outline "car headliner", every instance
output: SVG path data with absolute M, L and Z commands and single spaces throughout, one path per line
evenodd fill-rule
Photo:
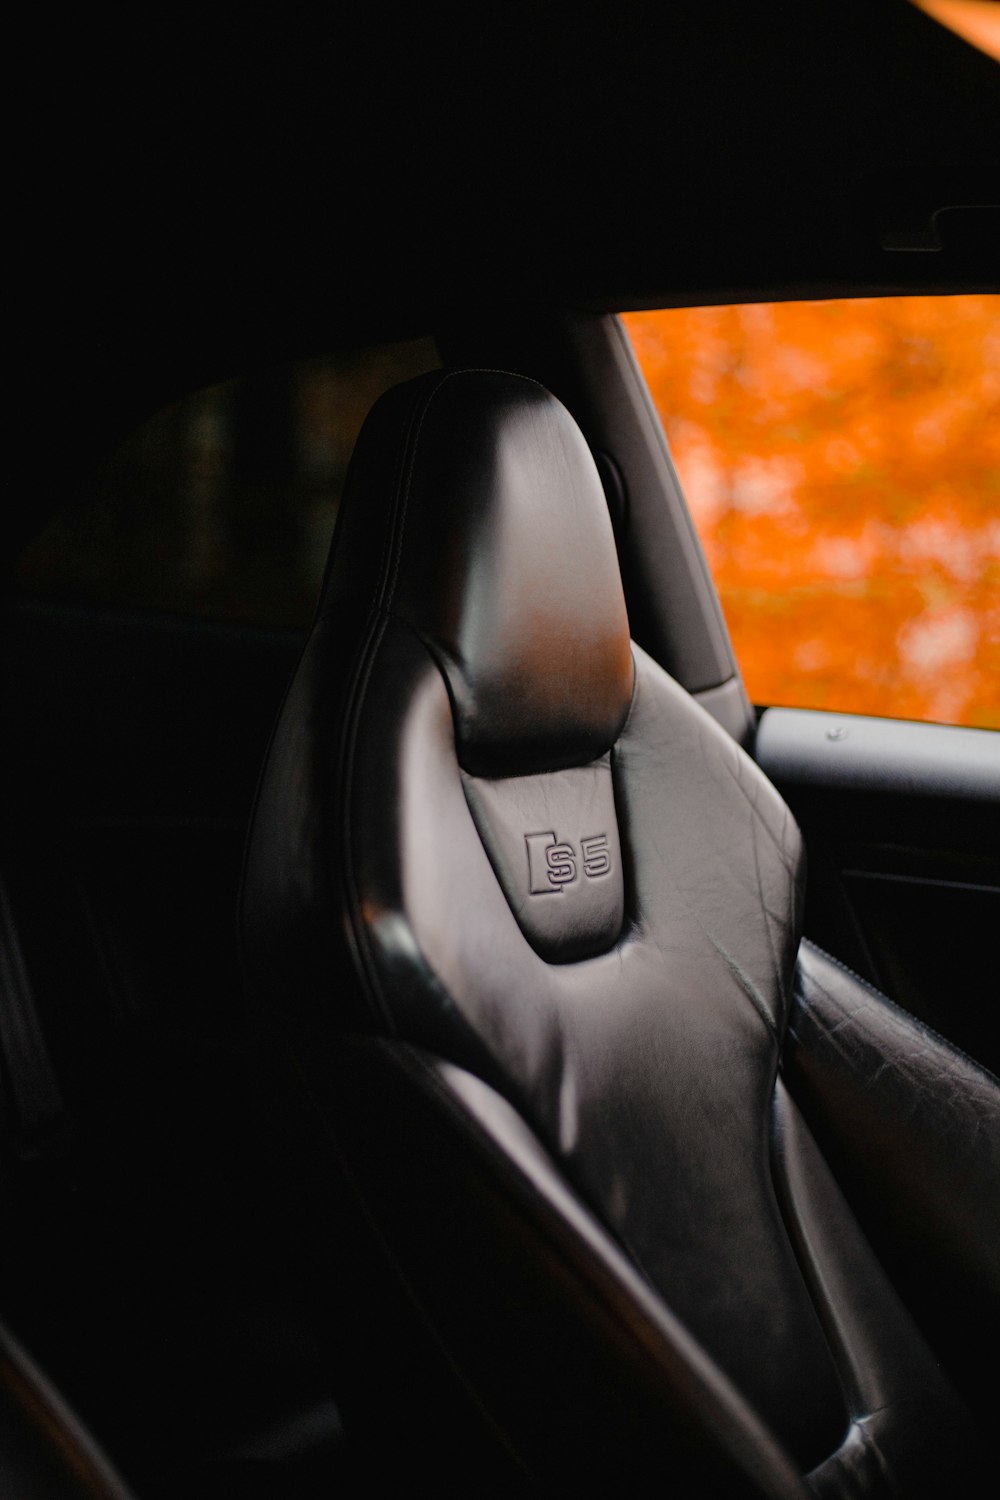
M 46 452 L 45 490 L 23 498 L 25 512 L 47 505 L 123 431 L 176 394 L 235 372 L 357 341 L 425 332 L 437 321 L 515 302 L 600 307 L 914 290 L 997 289 L 997 209 L 1000 198 L 1000 66 L 902 0 L 675 0 L 663 3 L 413 5 L 374 0 L 321 13 L 243 11 L 239 24 L 147 6 L 101 26 L 91 11 L 67 17 L 37 47 L 39 89 L 24 131 L 28 209 L 21 224 L 25 262 L 17 291 L 28 311 L 14 434 Z M 54 403 L 64 441 L 51 443 Z

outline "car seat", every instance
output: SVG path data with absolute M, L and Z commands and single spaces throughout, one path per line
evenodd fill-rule
M 597 470 L 573 418 L 542 386 L 512 374 L 471 370 L 422 376 L 380 399 L 358 442 L 315 626 L 277 724 L 260 785 L 247 857 L 240 923 L 248 973 L 307 1105 L 302 1137 L 347 1217 L 361 1275 L 343 1311 L 385 1432 L 434 1433 L 424 1457 L 439 1463 L 439 1491 L 460 1486 L 460 1424 L 479 1425 L 482 1457 L 467 1492 L 537 1489 L 629 1492 L 653 1478 L 683 1495 L 872 1496 L 971 1493 L 979 1469 L 976 1429 L 952 1381 L 994 1347 L 1000 1094 L 995 1079 L 801 940 L 804 853 L 792 815 L 748 755 L 631 640 L 612 533 Z M 943 1306 L 969 1309 L 949 1375 L 917 1324 L 906 1266 L 931 1264 Z M 879 1205 L 896 1289 L 846 1197 Z

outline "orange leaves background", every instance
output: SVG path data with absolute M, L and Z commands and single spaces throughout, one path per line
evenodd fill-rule
M 667 432 L 681 481 L 712 567 L 750 696 L 753 701 L 1000 727 L 1000 296 L 964 296 L 858 300 L 669 310 L 625 315 L 623 319 Z

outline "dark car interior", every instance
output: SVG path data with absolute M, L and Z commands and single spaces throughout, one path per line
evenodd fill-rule
M 97 36 L 92 15 L 25 53 L 47 59 L 24 165 L 32 208 L 19 228 L 25 332 L 16 336 L 2 656 L 5 803 L 0 846 L 0 1492 L 14 1496 L 309 1496 L 418 1490 L 475 1495 L 641 1492 L 651 1480 L 681 1495 L 874 1497 L 988 1493 L 994 1467 L 1000 1291 L 1000 1035 L 995 934 L 1000 910 L 1000 742 L 995 731 L 868 719 L 838 740 L 826 714 L 750 703 L 658 417 L 616 313 L 625 309 L 774 299 L 1000 292 L 1000 65 L 904 1 L 720 4 L 402 8 L 225 24 L 152 10 Z M 218 494 L 220 400 L 233 438 L 210 560 L 195 567 L 164 520 L 160 493 Z M 291 400 L 341 403 L 343 446 L 293 473 L 286 463 Z M 298 518 L 268 531 L 265 488 Z

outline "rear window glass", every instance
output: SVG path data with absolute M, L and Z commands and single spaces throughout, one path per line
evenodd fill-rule
M 963 296 L 846 300 L 695 308 L 628 314 L 623 320 L 665 427 L 682 485 L 713 571 L 748 690 L 754 701 L 1000 728 L 1000 296 Z
M 120 446 L 86 492 L 61 509 L 20 558 L 17 581 L 20 593 L 68 603 L 149 608 L 178 614 L 277 627 L 307 626 L 316 602 L 347 467 L 359 430 L 371 405 L 387 388 L 439 365 L 435 344 L 428 340 L 371 347 L 278 368 L 199 391 L 152 417 Z

